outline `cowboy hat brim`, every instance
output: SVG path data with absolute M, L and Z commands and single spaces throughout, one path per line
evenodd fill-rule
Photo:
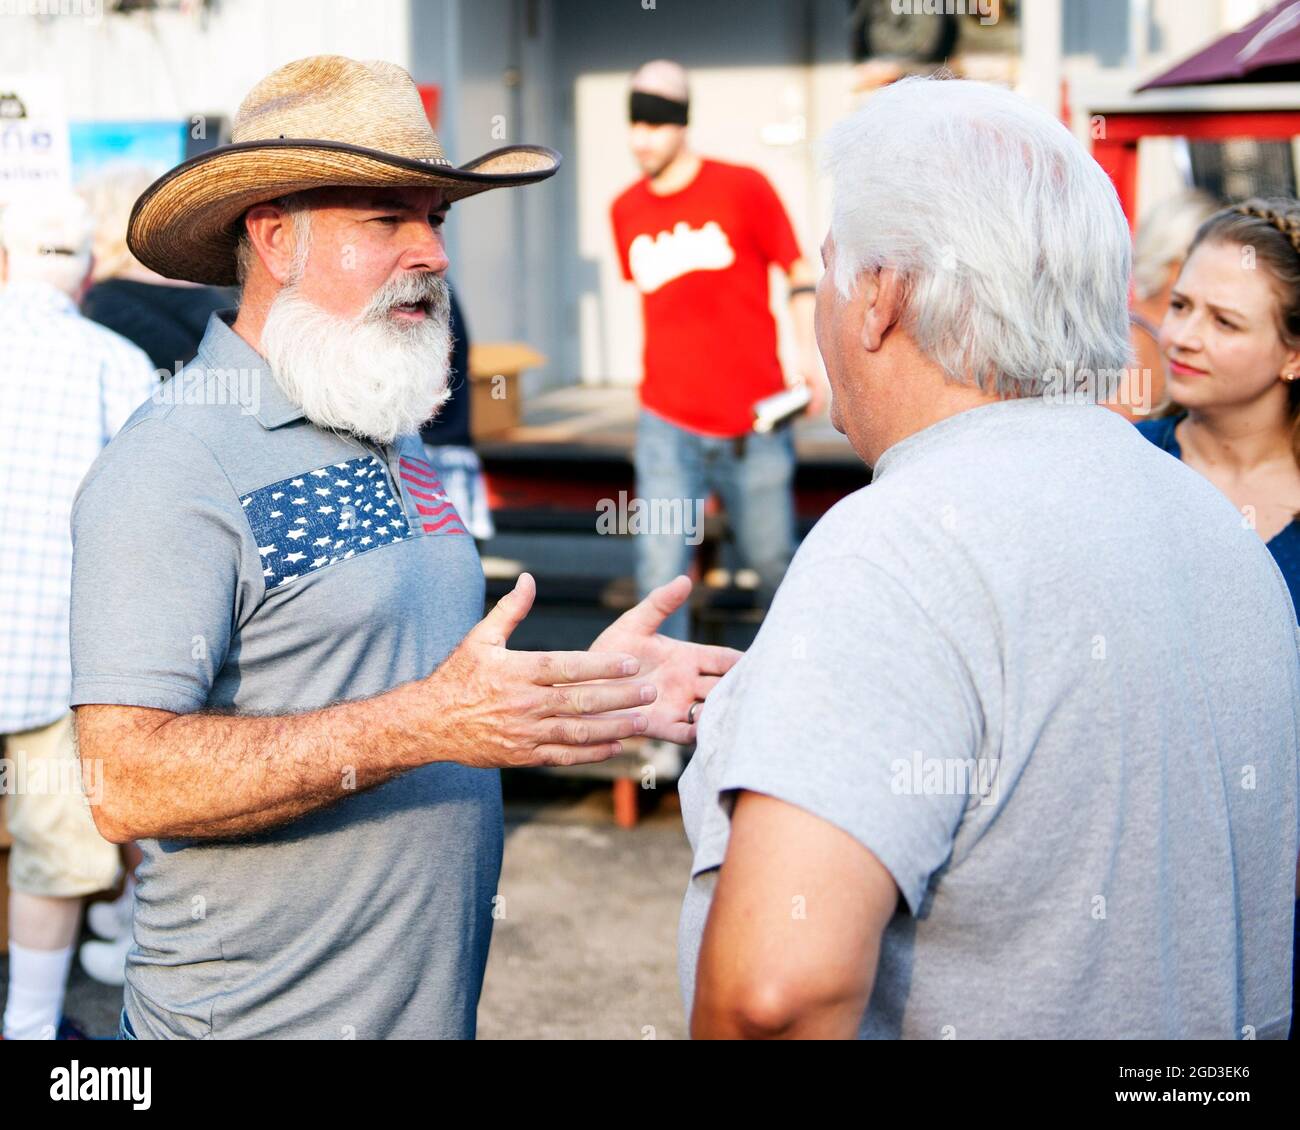
M 227 144 L 188 160 L 160 177 L 137 200 L 128 223 L 127 244 L 140 263 L 166 277 L 219 286 L 236 284 L 235 260 L 240 218 L 252 206 L 294 192 L 323 187 L 443 187 L 450 202 L 495 188 L 527 185 L 551 177 L 561 165 L 561 155 L 544 146 L 516 145 L 491 151 L 462 166 L 428 162 L 338 142 L 309 139 L 273 139 Z

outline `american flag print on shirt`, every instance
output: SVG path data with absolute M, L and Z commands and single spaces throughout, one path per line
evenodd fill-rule
M 377 456 L 371 455 L 329 465 L 260 488 L 240 498 L 254 535 L 262 562 L 265 587 L 269 590 L 335 563 L 415 535 L 409 527 L 401 500 L 393 498 L 383 464 Z
M 448 497 L 432 465 L 424 458 L 401 456 L 400 461 L 400 473 L 408 492 L 415 501 L 417 511 L 421 517 L 423 530 L 425 534 L 468 534 L 454 506 Z

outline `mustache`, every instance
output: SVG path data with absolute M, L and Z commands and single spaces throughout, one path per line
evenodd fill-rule
M 430 272 L 413 272 L 390 280 L 377 290 L 361 315 L 361 321 L 385 319 L 395 306 L 412 305 L 421 306 L 430 317 L 446 320 L 450 313 L 450 290 L 445 280 Z

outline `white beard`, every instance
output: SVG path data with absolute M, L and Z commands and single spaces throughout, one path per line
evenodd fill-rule
M 299 295 L 297 285 L 284 286 L 270 307 L 261 336 L 262 351 L 282 391 L 314 423 L 323 428 L 351 433 L 386 446 L 402 435 L 416 432 L 447 401 L 451 343 L 449 296 L 446 283 L 434 275 L 406 275 L 381 287 L 363 313 L 351 319 L 332 315 Z M 393 305 L 424 302 L 427 315 L 420 321 L 402 322 L 390 316 Z

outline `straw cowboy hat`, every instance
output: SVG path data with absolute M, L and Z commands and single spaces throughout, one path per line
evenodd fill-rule
M 494 150 L 462 166 L 451 165 L 431 127 L 411 76 L 398 65 L 325 55 L 290 62 L 264 78 L 246 96 L 233 123 L 232 142 L 184 162 L 154 182 L 135 203 L 128 226 L 127 245 L 142 263 L 166 277 L 216 285 L 236 283 L 236 251 L 242 215 L 252 206 L 297 191 L 327 186 L 436 187 L 451 201 L 491 189 L 532 183 L 549 177 L 560 167 L 560 154 L 543 146 L 517 145 Z

